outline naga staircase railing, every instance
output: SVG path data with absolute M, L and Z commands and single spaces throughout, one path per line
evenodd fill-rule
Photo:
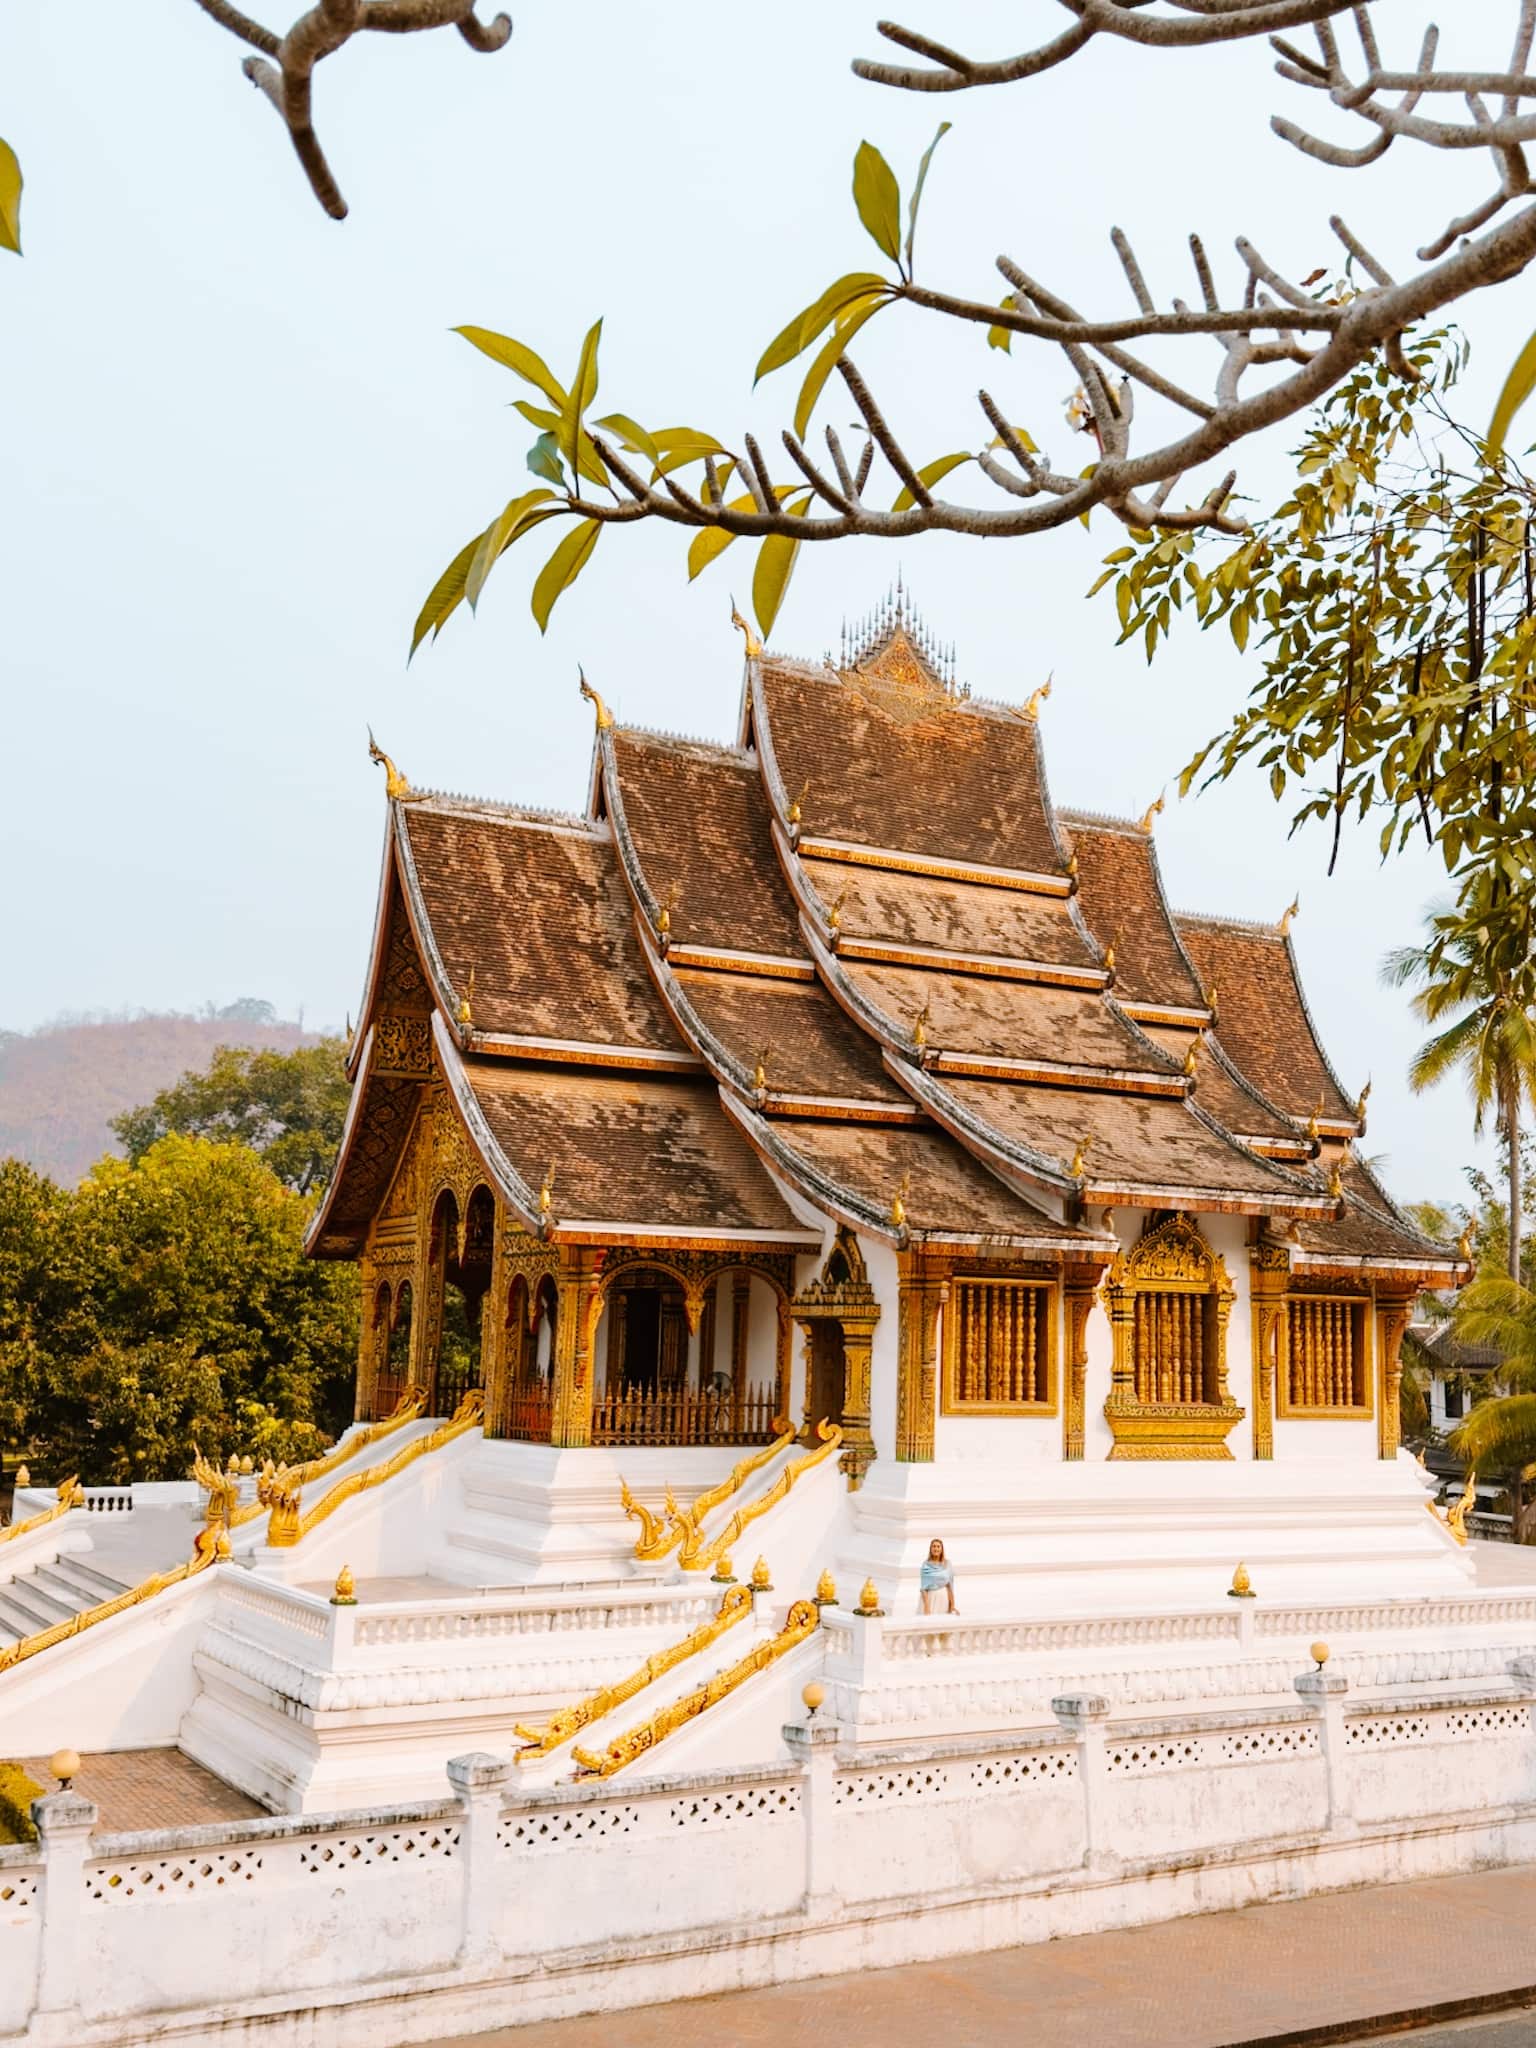
M 525 1747 L 517 1753 L 519 1762 L 529 1762 L 561 1746 L 584 1727 L 603 1718 L 666 1673 L 703 1650 L 752 1612 L 752 1596 L 749 1587 L 735 1584 L 726 1590 L 717 1612 L 680 1641 L 656 1653 L 616 1684 L 600 1689 L 581 1702 L 553 1714 L 540 1729 L 515 1724 L 515 1732 L 524 1739 Z
M 0 1544 L 18 1538 L 48 1525 L 76 1508 L 83 1508 L 86 1504 L 85 1492 L 75 1476 L 60 1483 L 54 1504 L 20 1522 L 12 1522 L 0 1528 Z
M 807 1640 L 820 1624 L 820 1610 L 813 1600 L 799 1600 L 790 1607 L 785 1625 L 776 1636 L 760 1641 L 737 1662 L 681 1698 L 666 1705 L 610 1743 L 601 1755 L 576 1747 L 573 1751 L 579 1776 L 607 1778 L 645 1754 L 681 1726 L 686 1725 Z
M 182 1565 L 150 1576 L 137 1586 L 0 1649 L 0 1674 L 52 1647 L 153 1598 L 169 1588 L 197 1576 L 213 1564 L 230 1559 L 229 1539 L 222 1529 L 204 1528 L 197 1533 L 192 1557 Z
M 833 1456 L 843 1441 L 843 1429 L 823 1419 L 817 1426 L 820 1446 L 787 1467 L 763 1494 L 736 1510 L 715 1537 L 706 1544 L 698 1527 L 692 1523 L 679 1551 L 679 1563 L 685 1571 L 697 1571 L 713 1565 L 732 1550 L 743 1531 L 785 1498 L 804 1475 Z
M 206 1518 L 209 1527 L 223 1526 L 232 1531 L 249 1524 L 272 1508 L 274 1488 L 279 1482 L 291 1492 L 318 1481 L 424 1414 L 427 1398 L 424 1390 L 408 1388 L 387 1418 L 368 1425 L 317 1458 L 293 1467 L 279 1467 L 270 1459 L 265 1461 L 258 1477 L 254 1498 L 238 1504 L 236 1476 L 205 1461 L 195 1445 L 194 1477 L 208 1495 Z
M 635 1500 L 626 1482 L 621 1479 L 621 1503 L 626 1516 L 640 1520 L 641 1530 L 634 1552 L 636 1559 L 655 1562 L 683 1543 L 691 1531 L 697 1532 L 705 1516 L 741 1489 L 747 1479 L 770 1462 L 795 1437 L 794 1425 L 789 1418 L 781 1416 L 774 1419 L 774 1439 L 733 1466 L 727 1477 L 701 1492 L 685 1509 L 679 1509 L 669 1486 L 666 1492 L 664 1515 L 659 1516 Z
M 464 1395 L 451 1419 L 402 1447 L 389 1459 L 344 1477 L 307 1510 L 301 1507 L 301 1488 L 293 1473 L 278 1471 L 269 1483 L 270 1509 L 267 1542 L 271 1547 L 293 1547 L 346 1502 L 369 1489 L 384 1484 L 417 1461 L 484 1423 L 484 1391 L 474 1388 Z

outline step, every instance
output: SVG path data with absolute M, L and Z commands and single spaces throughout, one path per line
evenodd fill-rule
M 52 1627 L 68 1616 L 42 1612 L 17 1595 L 14 1583 L 0 1591 L 0 1625 L 16 1637 L 23 1638 Z
M 5 1594 L 11 1605 L 35 1616 L 37 1628 L 51 1628 L 61 1621 L 71 1619 L 81 1611 L 81 1602 L 78 1595 L 72 1600 L 61 1599 L 57 1592 L 42 1585 L 34 1572 L 12 1581 Z
M 129 1590 L 129 1586 L 74 1556 L 66 1555 L 58 1558 L 50 1565 L 37 1567 L 35 1575 L 38 1579 L 50 1581 L 54 1587 L 87 1606 L 94 1606 L 118 1597 Z

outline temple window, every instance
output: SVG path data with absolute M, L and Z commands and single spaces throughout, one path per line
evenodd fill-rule
M 450 1415 L 468 1391 L 481 1385 L 481 1330 L 483 1301 L 489 1284 L 495 1201 L 483 1185 L 473 1190 L 461 1222 L 454 1194 L 445 1190 L 436 1205 L 433 1222 L 433 1258 L 440 1263 L 443 1288 L 442 1318 L 432 1411 Z
M 1055 1289 L 1049 1282 L 1008 1278 L 960 1276 L 954 1280 L 947 1310 L 943 1412 L 1052 1412 L 1055 1405 Z
M 1285 1363 L 1281 1392 L 1281 1414 L 1311 1413 L 1368 1415 L 1371 1407 L 1369 1339 L 1371 1302 L 1364 1296 L 1291 1294 L 1286 1302 Z
M 387 1416 L 404 1396 L 409 1384 L 412 1313 L 412 1286 L 406 1278 L 392 1292 L 387 1284 L 381 1285 L 375 1298 L 375 1314 L 383 1319 L 376 1327 L 379 1365 L 374 1388 L 373 1408 L 375 1420 Z
M 1134 1248 L 1117 1256 L 1107 1277 L 1105 1294 L 1114 1336 L 1113 1381 L 1105 1412 L 1115 1440 L 1110 1458 L 1229 1458 L 1225 1438 L 1244 1412 L 1229 1397 L 1226 1381 L 1226 1334 L 1233 1294 L 1223 1263 L 1190 1217 L 1177 1213 L 1152 1222 Z
M 1215 1301 L 1209 1292 L 1198 1293 L 1152 1285 L 1136 1292 L 1134 1307 L 1134 1381 L 1137 1400 L 1146 1403 L 1207 1403 L 1215 1400 Z

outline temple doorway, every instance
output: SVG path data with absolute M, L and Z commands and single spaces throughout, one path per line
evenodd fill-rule
M 837 1321 L 825 1320 L 812 1325 L 809 1360 L 809 1389 L 806 1413 L 811 1428 L 824 1419 L 834 1425 L 842 1425 L 846 1398 L 846 1357 L 843 1329 Z
M 434 1214 L 434 1260 L 440 1260 L 443 1279 L 443 1310 L 431 1408 L 434 1415 L 452 1415 L 466 1393 L 481 1386 L 482 1311 L 490 1279 L 495 1203 L 483 1185 L 472 1193 L 460 1229 L 457 1204 L 451 1192 L 443 1192 Z

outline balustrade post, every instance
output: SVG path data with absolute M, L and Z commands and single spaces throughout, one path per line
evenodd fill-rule
M 460 1862 L 462 1873 L 462 1928 L 459 1962 L 465 1968 L 484 1967 L 499 1959 L 500 1949 L 497 1932 L 501 1901 L 497 1865 L 498 1835 L 505 1788 L 514 1768 L 510 1759 L 478 1751 L 448 1760 L 447 1777 L 461 1808 Z
M 1334 1833 L 1354 1833 L 1356 1825 L 1352 1811 L 1346 1753 L 1347 1733 L 1343 1703 L 1350 1687 L 1345 1675 L 1322 1666 L 1294 1678 L 1294 1690 L 1317 1713 L 1326 1775 L 1327 1795 L 1327 1829 Z
M 37 1832 L 43 1867 L 38 1908 L 40 1923 L 34 2015 L 27 2036 L 29 2042 L 74 2042 L 84 2021 L 78 2001 L 83 1940 L 84 1887 L 83 1869 L 91 1833 L 99 1817 L 95 1803 L 72 1791 L 58 1791 L 31 1802 L 30 1813 Z
M 809 1916 L 823 1912 L 835 1903 L 836 1751 L 845 1734 L 839 1722 L 819 1720 L 813 1715 L 803 1722 L 783 1725 L 782 1735 L 791 1755 L 801 1767 L 802 1830 L 805 1854 L 803 1911 Z
M 1115 1869 L 1119 1859 L 1110 1847 L 1104 1723 L 1110 1714 L 1109 1702 L 1103 1696 L 1086 1693 L 1056 1696 L 1050 1706 L 1061 1727 L 1076 1742 L 1083 1811 L 1083 1866 L 1095 1872 Z

